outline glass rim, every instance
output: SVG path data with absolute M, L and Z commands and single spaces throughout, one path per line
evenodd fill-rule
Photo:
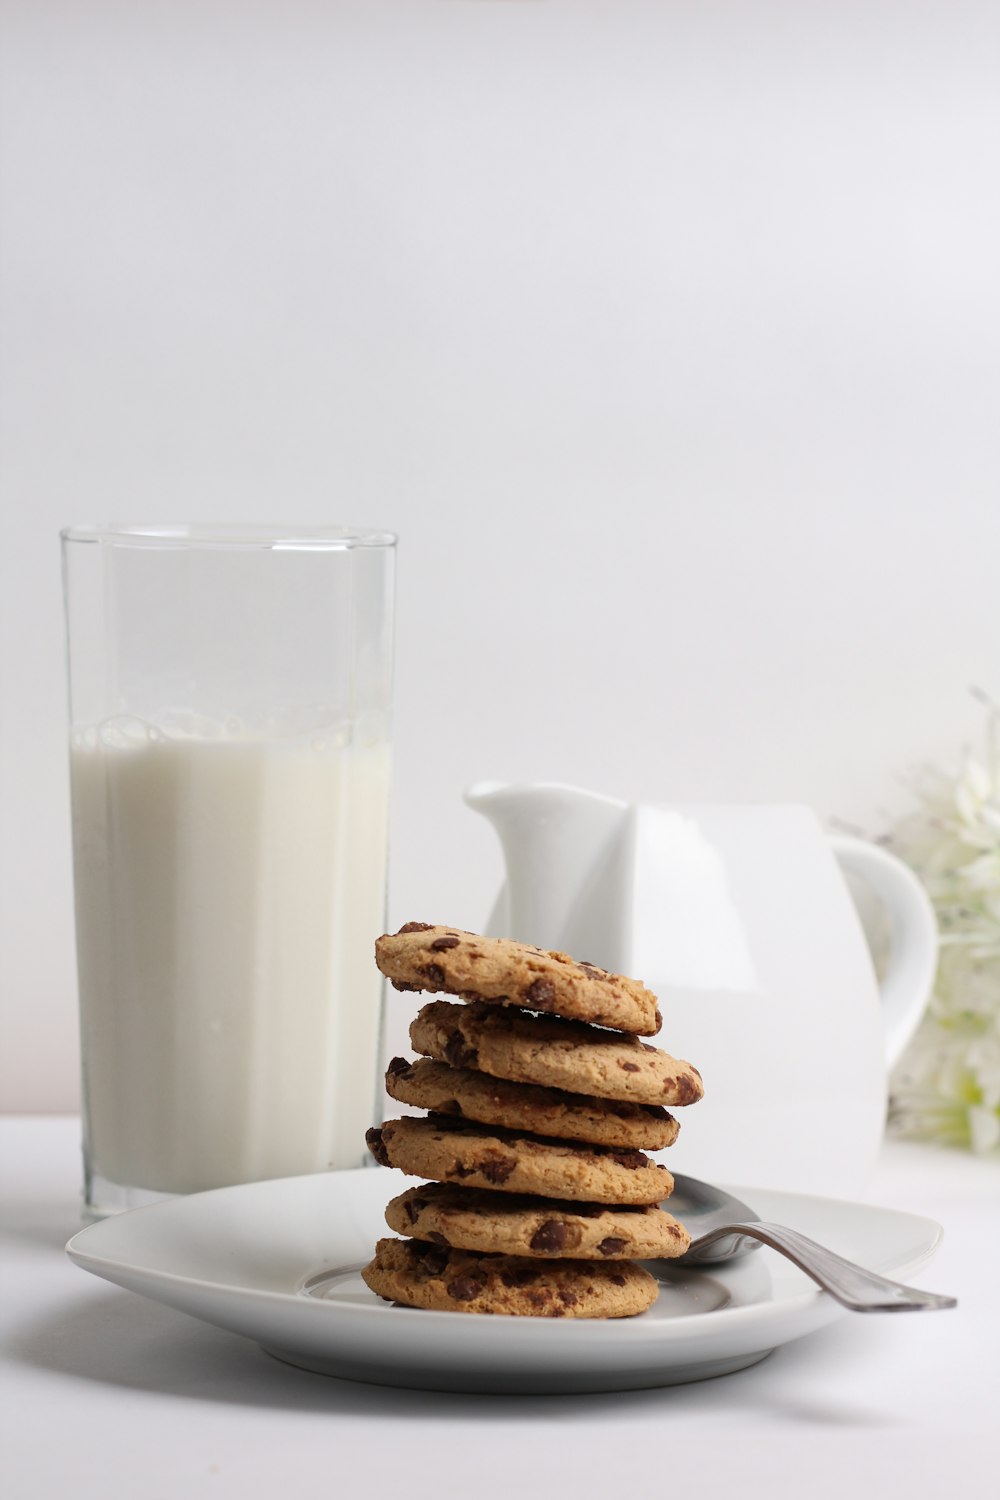
M 142 524 L 108 522 L 76 524 L 60 529 L 62 543 L 101 544 L 114 547 L 196 549 L 238 549 L 339 551 L 360 548 L 393 548 L 398 536 L 389 530 L 312 523 L 281 525 L 274 523 L 156 523 Z

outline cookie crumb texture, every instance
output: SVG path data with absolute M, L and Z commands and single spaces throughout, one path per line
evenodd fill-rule
M 658 1105 L 606 1100 L 526 1083 L 517 1083 L 424 1057 L 412 1062 L 398 1057 L 391 1060 L 384 1080 L 387 1093 L 397 1101 L 435 1112 L 485 1124 L 523 1130 L 543 1136 L 645 1150 L 657 1150 L 671 1146 L 680 1130 L 675 1118 Z
M 368 1131 L 368 1147 L 377 1162 L 426 1181 L 395 1196 L 384 1213 L 389 1228 L 405 1238 L 379 1240 L 376 1256 L 362 1273 L 369 1288 L 387 1301 L 429 1310 L 540 1317 L 614 1318 L 639 1315 L 655 1303 L 659 1284 L 637 1261 L 682 1256 L 690 1244 L 689 1232 L 662 1206 L 674 1187 L 671 1173 L 644 1153 L 673 1144 L 679 1126 L 665 1107 L 695 1104 L 704 1092 L 698 1069 L 643 1040 L 661 1027 L 655 997 L 643 984 L 558 952 L 433 924 L 414 922 L 376 941 L 376 964 L 398 990 L 443 992 L 453 999 L 425 1002 L 409 1029 L 417 1061 L 394 1057 L 385 1076 L 388 1094 L 430 1114 L 386 1121 Z
M 640 1151 L 593 1145 L 585 1147 L 429 1115 L 425 1118 L 409 1117 L 387 1121 L 367 1134 L 369 1149 L 377 1162 L 425 1179 L 483 1189 L 584 1201 L 589 1203 L 654 1204 L 668 1197 L 674 1186 L 671 1173 Z
M 375 942 L 376 965 L 399 991 L 447 992 L 464 1000 L 507 1004 L 538 1012 L 545 1012 L 637 1035 L 656 1035 L 661 1023 L 655 995 L 638 981 L 612 973 L 586 961 L 505 938 L 487 938 L 457 928 L 409 922 L 395 934 L 385 934 Z
M 459 1311 L 488 1315 L 601 1318 L 630 1317 L 647 1310 L 657 1298 L 658 1284 L 648 1272 L 629 1261 L 597 1262 L 570 1260 L 548 1262 L 530 1258 L 467 1252 L 415 1240 L 380 1239 L 374 1258 L 361 1273 L 369 1288 L 385 1300 L 428 1310 Z
M 438 1000 L 425 1003 L 410 1026 L 410 1041 L 414 1050 L 455 1067 L 471 1069 L 515 1082 L 529 1083 L 604 1099 L 662 1106 L 687 1106 L 703 1097 L 702 1077 L 692 1065 L 638 1039 L 557 1017 L 532 1015 L 496 1006 L 473 1004 L 464 1006 Z
M 691 1242 L 687 1230 L 663 1208 L 655 1205 L 627 1206 L 577 1202 L 533 1196 L 520 1196 L 429 1182 L 406 1190 L 389 1203 L 384 1214 L 389 1227 L 398 1233 L 442 1247 L 557 1259 L 586 1259 L 605 1260 L 671 1258 L 684 1254 Z

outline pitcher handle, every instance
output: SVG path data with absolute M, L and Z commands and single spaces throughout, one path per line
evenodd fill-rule
M 934 909 L 920 880 L 902 860 L 881 847 L 850 835 L 832 835 L 829 842 L 843 870 L 862 879 L 878 897 L 888 918 L 891 944 L 887 965 L 880 984 L 885 1034 L 886 1068 L 893 1068 L 917 1027 L 933 987 L 937 967 L 938 933 Z

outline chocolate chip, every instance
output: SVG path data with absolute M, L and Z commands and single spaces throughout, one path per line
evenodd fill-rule
M 461 1180 L 472 1175 L 476 1169 L 474 1168 L 465 1167 L 462 1163 L 456 1160 L 453 1164 L 448 1176 L 457 1178 Z
M 609 1279 L 613 1284 L 620 1287 L 624 1287 L 626 1284 L 626 1279 L 623 1275 L 611 1275 Z
M 455 1278 L 447 1284 L 447 1291 L 449 1296 L 458 1301 L 472 1301 L 482 1290 L 486 1283 L 486 1278 L 474 1274 L 466 1273 Z
M 457 1030 L 450 1034 L 444 1048 L 445 1058 L 450 1065 L 455 1068 L 476 1068 L 478 1061 L 478 1050 L 466 1041 Z
M 427 1239 L 437 1245 L 447 1247 L 449 1246 L 449 1242 L 445 1235 L 438 1230 L 427 1231 Z
M 381 1165 L 389 1167 L 389 1159 L 383 1138 L 382 1127 L 372 1127 L 366 1131 L 366 1142 L 373 1157 Z
M 406 922 L 399 930 L 397 935 L 401 935 L 416 932 L 431 930 L 433 924 L 418 922 Z
M 524 992 L 525 997 L 537 1010 L 545 1010 L 551 1007 L 556 998 L 555 987 L 551 981 L 543 978 L 537 978 Z
M 484 1158 L 479 1169 L 482 1175 L 491 1183 L 498 1184 L 505 1182 L 511 1175 L 517 1167 L 517 1159 L 512 1156 L 501 1156 L 489 1155 Z
M 579 1301 L 578 1295 L 569 1289 L 561 1289 L 559 1293 L 559 1301 L 566 1307 L 571 1307 L 577 1305 Z
M 448 1263 L 448 1251 L 429 1244 L 417 1251 L 417 1260 L 419 1268 L 426 1274 L 430 1276 L 439 1276 L 444 1270 Z
M 547 1220 L 541 1224 L 530 1240 L 530 1249 L 537 1252 L 556 1252 L 564 1248 L 567 1240 L 567 1226 L 564 1222 L 557 1220 Z
M 412 1071 L 412 1065 L 405 1059 L 401 1057 L 394 1057 L 390 1062 L 387 1069 L 387 1075 L 405 1077 L 409 1076 Z
M 635 1072 L 639 1071 L 639 1065 L 619 1058 L 618 1065 L 622 1070 L 629 1072 Z
M 428 964 L 424 966 L 423 973 L 425 977 L 431 984 L 439 986 L 444 984 L 445 980 L 445 975 L 441 967 L 435 964 Z
M 702 1080 L 696 1070 L 692 1069 L 693 1076 L 698 1080 L 697 1084 L 691 1077 L 683 1076 L 674 1081 L 679 1097 L 674 1101 L 680 1104 L 687 1104 L 696 1102 L 703 1096 L 698 1086 Z
M 458 937 L 450 936 L 443 936 L 434 940 L 429 946 L 429 951 L 442 951 L 459 946 L 460 940 Z
M 415 1197 L 406 1201 L 405 1208 L 411 1224 L 414 1224 L 423 1210 L 426 1206 L 427 1200 L 419 1197 Z
M 627 1169 L 633 1170 L 645 1167 L 649 1164 L 649 1159 L 641 1152 L 637 1150 L 613 1150 L 608 1153 L 614 1160 Z
M 655 1025 L 655 1029 L 658 1033 L 662 1026 L 663 1018 L 659 1009 L 657 1008 L 654 1013 Z
M 626 1240 L 623 1238 L 610 1236 L 603 1239 L 597 1246 L 597 1250 L 600 1255 L 607 1257 L 620 1255 L 626 1248 Z

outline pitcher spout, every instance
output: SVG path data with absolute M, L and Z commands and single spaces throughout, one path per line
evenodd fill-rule
M 560 783 L 506 784 L 485 780 L 466 789 L 465 803 L 491 821 L 500 839 L 506 866 L 506 883 L 487 927 L 492 936 L 511 936 L 547 949 L 588 952 L 594 945 L 592 899 L 620 843 L 628 812 L 626 802 Z

